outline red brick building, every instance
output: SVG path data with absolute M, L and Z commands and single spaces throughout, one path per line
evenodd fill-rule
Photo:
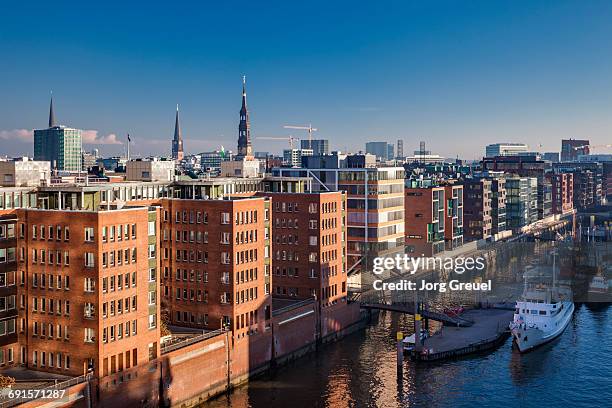
M 17 243 L 16 234 L 17 224 L 16 226 L 17 217 L 13 214 L 0 215 L 0 368 L 14 365 L 16 361 L 16 356 L 19 349 L 17 344 L 18 336 L 16 328 L 17 310 L 16 304 L 17 294 L 16 278 L 17 274 L 17 257 L 16 253 Z
M 550 180 L 552 187 L 552 214 L 562 214 L 573 210 L 573 173 L 561 173 L 553 174 L 551 173 L 546 176 Z
M 17 210 L 18 224 L 18 302 L 19 362 L 32 369 L 70 375 L 82 375 L 91 369 L 98 378 L 150 361 L 158 356 L 159 338 L 159 312 L 156 250 L 158 244 L 156 236 L 157 210 L 141 207 L 93 211 L 68 211 L 25 209 Z
M 346 194 L 341 192 L 323 192 L 321 193 L 261 193 L 272 198 L 272 229 L 273 249 L 272 254 L 273 284 L 273 296 L 300 299 L 315 297 L 325 305 L 346 297 L 346 264 L 345 243 L 346 239 L 345 216 Z
M 465 227 L 464 234 L 466 241 L 471 241 L 489 238 L 492 232 L 492 184 L 491 180 L 483 178 L 467 179 L 464 182 L 464 219 Z
M 219 200 L 162 199 L 161 246 L 162 279 L 164 304 L 170 324 L 208 329 L 231 328 L 238 337 L 251 333 L 263 332 L 271 316 L 270 277 L 270 201 L 263 197 L 247 197 Z
M 406 187 L 405 192 L 405 243 L 408 254 L 414 254 L 414 256 L 431 256 L 444 251 L 445 209 L 445 188 L 442 186 L 433 186 L 422 186 Z

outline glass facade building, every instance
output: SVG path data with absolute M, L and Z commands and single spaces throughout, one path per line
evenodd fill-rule
M 50 161 L 53 169 L 68 171 L 82 171 L 82 147 L 81 130 L 60 126 L 55 126 L 47 129 L 37 130 L 34 131 L 34 159 L 42 161 Z

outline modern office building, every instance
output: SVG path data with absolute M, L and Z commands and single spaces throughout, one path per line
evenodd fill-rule
M 34 161 L 47 161 L 51 163 L 51 168 L 63 171 L 80 172 L 82 169 L 82 147 L 81 130 L 58 125 L 56 124 L 53 105 L 53 99 L 51 99 L 49 117 L 49 125 L 47 129 L 42 129 L 34 130 Z
M 529 147 L 525 144 L 519 143 L 496 143 L 487 145 L 485 151 L 485 157 L 505 156 L 509 156 L 518 155 L 522 153 L 528 152 Z
M 327 155 L 330 153 L 329 146 L 329 140 L 325 139 L 314 139 L 310 140 L 301 140 L 300 143 L 301 150 L 310 149 L 313 151 L 313 155 Z
M 366 153 L 368 153 L 376 156 L 377 160 L 382 161 L 392 160 L 394 157 L 393 150 L 394 152 L 394 146 L 386 142 L 366 142 Z
M 272 172 L 272 176 L 293 177 L 307 177 L 312 179 L 311 191 L 347 191 L 347 249 L 348 269 L 355 268 L 366 253 L 393 251 L 401 247 L 404 235 L 404 202 L 403 195 L 405 170 L 401 167 L 374 167 L 372 155 L 349 155 L 333 154 L 328 156 L 317 156 L 307 157 L 303 163 L 308 167 L 294 168 L 275 168 Z
M 561 147 L 561 162 L 567 162 L 576 161 L 580 155 L 588 155 L 590 152 L 590 144 L 589 140 L 571 139 L 563 139 Z
M 538 205 L 537 182 L 537 178 L 531 177 L 510 176 L 506 178 L 506 221 L 507 229 L 514 231 L 518 231 L 522 228 L 538 220 Z

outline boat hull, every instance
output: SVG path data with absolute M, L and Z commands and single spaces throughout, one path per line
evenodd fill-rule
M 569 302 L 569 306 L 564 310 L 564 314 L 557 327 L 553 331 L 546 332 L 537 327 L 528 327 L 524 324 L 515 325 L 511 330 L 514 342 L 521 353 L 527 352 L 553 340 L 562 334 L 570 321 L 574 311 L 574 304 Z

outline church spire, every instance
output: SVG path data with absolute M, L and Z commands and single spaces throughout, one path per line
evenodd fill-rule
M 56 126 L 55 122 L 55 118 L 53 106 L 53 97 L 51 93 L 50 107 L 49 114 L 49 124 L 48 122 L 49 128 L 55 127 Z
M 242 105 L 240 111 L 239 133 L 238 142 L 238 153 L 237 158 L 240 159 L 252 156 L 252 148 L 250 132 L 250 128 L 249 113 L 247 108 L 246 95 L 246 78 L 247 77 L 243 76 L 242 97 Z
M 176 160 L 182 160 L 184 155 L 183 152 L 183 143 L 181 130 L 180 126 L 179 115 L 179 107 L 177 103 L 176 109 L 175 126 L 174 135 L 172 143 L 172 158 Z

